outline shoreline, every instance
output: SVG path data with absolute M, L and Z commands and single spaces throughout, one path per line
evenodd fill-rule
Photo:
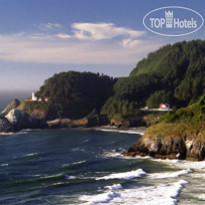
M 105 125 L 107 126 L 100 126 L 88 128 L 88 129 L 97 131 L 110 132 L 124 133 L 131 134 L 135 134 L 144 135 L 146 128 L 146 127 L 141 126 L 137 127 L 123 128 L 119 128 L 115 126 Z
M 84 127 L 66 127 L 52 128 L 46 127 L 48 128 L 36 129 L 23 129 L 19 131 L 15 132 L 0 132 L 0 135 L 13 135 L 26 132 L 28 131 L 45 130 L 64 130 L 90 130 L 106 132 L 113 132 L 125 134 L 137 134 L 142 136 L 144 133 L 146 129 L 147 128 L 142 126 L 138 127 L 122 128 L 117 128 L 119 127 L 108 125 L 104 125 L 106 126 L 102 126 Z

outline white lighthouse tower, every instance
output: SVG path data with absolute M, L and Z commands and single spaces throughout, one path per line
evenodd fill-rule
M 37 101 L 37 97 L 35 96 L 35 92 L 34 91 L 32 92 L 31 101 Z

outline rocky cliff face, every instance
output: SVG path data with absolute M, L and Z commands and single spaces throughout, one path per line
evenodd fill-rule
M 26 112 L 22 110 L 14 109 L 12 109 L 6 116 L 7 120 L 11 123 L 15 130 L 19 130 L 29 128 L 43 128 L 47 125 L 46 124 L 43 120 L 40 120 L 34 117 Z
M 194 133 L 193 133 L 175 136 L 164 136 L 158 135 L 146 134 L 139 139 L 136 144 L 132 146 L 129 150 L 125 151 L 124 154 L 128 156 L 134 156 L 138 155 L 143 156 L 148 156 L 146 155 L 156 158 L 161 158 L 166 159 L 164 158 L 175 159 L 197 160 L 204 160 L 205 158 L 205 137 L 202 133 L 198 132 Z
M 20 101 L 16 99 L 14 99 L 4 110 L 0 116 L 0 132 L 15 132 L 20 130 L 23 129 L 31 128 L 32 129 L 39 128 L 43 128 L 47 127 L 47 124 L 45 120 L 39 119 L 26 112 L 23 110 L 15 109 L 20 105 Z
M 0 116 L 0 132 L 13 132 L 14 131 L 14 127 L 12 125 L 4 116 Z
M 12 109 L 16 109 L 20 104 L 21 102 L 17 99 L 15 99 L 10 103 L 9 104 L 2 112 L 2 113 L 4 116 L 8 114 Z

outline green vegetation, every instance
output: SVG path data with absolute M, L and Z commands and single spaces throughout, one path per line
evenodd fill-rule
M 92 73 L 88 72 L 79 72 L 69 71 L 56 74 L 52 77 L 46 80 L 44 84 L 36 94 L 39 97 L 47 97 L 49 98 L 48 102 L 42 102 L 46 107 L 46 119 L 63 118 L 69 118 L 76 119 L 81 118 L 86 116 L 94 110 L 98 112 L 107 99 L 113 94 L 113 85 L 117 80 L 107 76 Z M 31 112 L 32 110 L 37 109 L 39 102 L 26 102 L 24 109 Z
M 110 97 L 102 108 L 101 113 L 106 114 L 111 117 L 114 115 L 119 114 L 123 115 L 136 114 L 136 112 L 138 112 L 139 107 L 143 106 L 144 102 L 151 92 L 154 92 L 154 87 L 152 83 L 154 81 L 151 76 L 149 77 L 145 75 L 143 75 L 139 77 L 120 78 L 114 86 L 114 90 L 115 94 L 111 98 Z
M 102 115 L 95 109 L 84 118 L 88 120 L 88 125 L 91 126 L 101 125 L 105 125 L 109 123 L 108 119 L 106 115 Z
M 166 112 L 149 112 L 146 114 L 144 113 L 143 117 L 143 121 L 145 122 L 147 126 L 150 126 L 155 124 L 159 122 L 162 117 L 164 117 L 165 114 L 166 116 Z
M 160 120 L 161 122 L 170 123 L 193 123 L 191 124 L 205 123 L 205 95 L 203 96 L 202 96 L 198 102 L 191 105 L 187 107 L 179 109 L 173 112 L 169 112 Z
M 102 114 L 107 114 L 111 117 L 117 113 L 123 115 L 132 113 L 134 114 L 138 108 L 145 106 L 152 107 L 157 107 L 161 103 L 169 103 L 172 108 L 178 108 L 186 106 L 195 102 L 199 99 L 200 96 L 204 94 L 205 86 L 205 41 L 199 40 L 195 40 L 188 42 L 182 42 L 165 46 L 154 52 L 149 54 L 146 59 L 141 60 L 137 65 L 135 69 L 131 72 L 130 77 L 124 78 L 120 78 L 114 86 L 114 94 L 105 104 L 102 109 Z
M 146 130 L 146 135 L 152 135 L 153 137 L 157 135 L 160 136 L 166 137 L 173 136 L 177 137 L 181 136 L 181 137 L 187 134 L 189 135 L 194 134 L 195 134 L 198 132 L 203 132 L 205 135 L 205 132 L 204 125 L 200 123 L 199 124 L 183 123 L 175 123 L 177 124 L 169 123 L 162 123 L 164 122 L 157 124 L 150 127 Z
M 29 100 L 31 99 L 28 99 L 23 102 L 22 102 L 18 108 L 18 109 L 27 111 L 29 113 L 39 118 L 40 119 L 41 119 L 45 118 L 49 109 L 49 103 L 43 101 L 41 102 L 33 102 Z
M 199 132 L 205 134 L 205 95 L 203 96 L 202 96 L 198 102 L 188 106 L 187 107 L 178 109 L 179 110 L 169 112 L 158 121 L 161 121 L 157 124 L 150 127 L 146 132 L 148 134 L 166 136 L 171 136 L 169 135 L 176 136 L 181 136 L 185 134 L 195 134 Z

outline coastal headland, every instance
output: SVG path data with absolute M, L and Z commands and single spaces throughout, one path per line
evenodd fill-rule
M 205 156 L 205 97 L 204 93 L 205 87 L 205 41 L 199 40 L 193 40 L 188 42 L 184 41 L 171 45 L 167 45 L 150 54 L 139 62 L 128 77 L 114 78 L 97 73 L 68 71 L 57 74 L 46 80 L 39 90 L 26 99 L 21 103 L 16 99 L 7 106 L 0 116 L 0 132 L 7 132 L 17 131 L 27 128 L 51 128 L 74 127 L 90 127 L 110 125 L 111 127 L 124 128 L 143 126 L 149 127 L 139 141 L 123 154 L 133 156 L 139 155 L 144 156 L 148 155 L 157 158 L 183 159 L 190 160 L 204 160 Z M 165 107 L 167 112 L 158 112 Z

